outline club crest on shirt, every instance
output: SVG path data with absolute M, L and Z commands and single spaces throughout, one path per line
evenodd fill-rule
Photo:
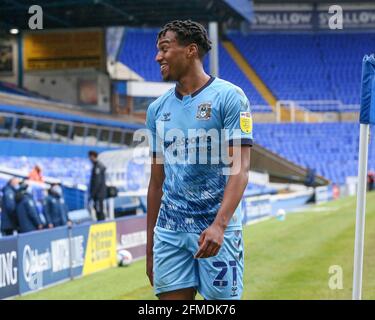
M 201 120 L 207 120 L 211 118 L 211 103 L 203 103 L 199 105 L 197 110 L 196 119 Z

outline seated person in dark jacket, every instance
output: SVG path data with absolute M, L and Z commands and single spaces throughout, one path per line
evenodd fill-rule
M 35 202 L 32 196 L 30 187 L 26 184 L 22 184 L 19 190 L 16 195 L 16 204 L 17 202 L 16 209 L 17 216 L 19 223 L 19 232 L 22 233 L 43 229 L 43 225 L 38 213 L 38 210 Z
M 18 223 L 16 213 L 16 207 L 15 194 L 19 187 L 19 178 L 12 178 L 6 185 L 2 190 L 3 195 L 2 197 L 1 220 L 1 231 L 4 236 L 12 235 L 14 231 L 18 229 Z
M 66 225 L 71 225 L 71 221 L 68 218 L 68 210 L 65 204 L 64 198 L 63 197 L 62 190 L 59 184 L 52 184 L 48 192 L 48 196 L 45 198 L 44 205 L 44 214 L 49 228 L 51 228 Z

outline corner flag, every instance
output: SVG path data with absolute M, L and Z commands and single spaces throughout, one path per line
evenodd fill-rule
M 361 95 L 360 124 L 359 164 L 358 171 L 357 207 L 356 214 L 356 231 L 355 236 L 354 259 L 353 290 L 352 296 L 353 300 L 360 300 L 362 295 L 362 281 L 363 263 L 364 241 L 365 220 L 366 198 L 366 182 L 368 155 L 369 133 L 370 128 L 369 127 L 370 124 L 375 124 L 375 54 L 370 55 L 365 55 L 363 59 L 362 66 Z
M 362 68 L 361 98 L 360 123 L 365 124 L 375 124 L 375 54 L 370 55 L 365 55 L 363 59 Z

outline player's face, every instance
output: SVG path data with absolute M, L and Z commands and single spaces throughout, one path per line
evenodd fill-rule
M 160 65 L 160 69 L 162 77 L 164 81 L 178 81 L 184 73 L 188 66 L 189 62 L 187 55 L 188 48 L 184 46 L 181 46 L 178 42 L 176 38 L 175 32 L 171 31 L 167 31 L 165 35 L 160 38 L 157 43 L 158 52 L 155 59 Z

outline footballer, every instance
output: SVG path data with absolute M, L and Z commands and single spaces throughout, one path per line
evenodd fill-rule
M 197 22 L 176 20 L 166 24 L 158 34 L 156 62 L 160 65 L 161 74 L 164 81 L 175 81 L 175 87 L 151 103 L 147 111 L 146 125 L 148 129 L 152 156 L 151 173 L 147 198 L 147 251 L 146 272 L 155 293 L 159 299 L 193 300 L 198 291 L 205 299 L 241 299 L 243 287 L 244 253 L 242 234 L 241 200 L 247 184 L 250 165 L 250 148 L 253 142 L 251 113 L 249 101 L 241 88 L 227 81 L 208 75 L 203 69 L 203 59 L 212 46 L 204 27 Z

